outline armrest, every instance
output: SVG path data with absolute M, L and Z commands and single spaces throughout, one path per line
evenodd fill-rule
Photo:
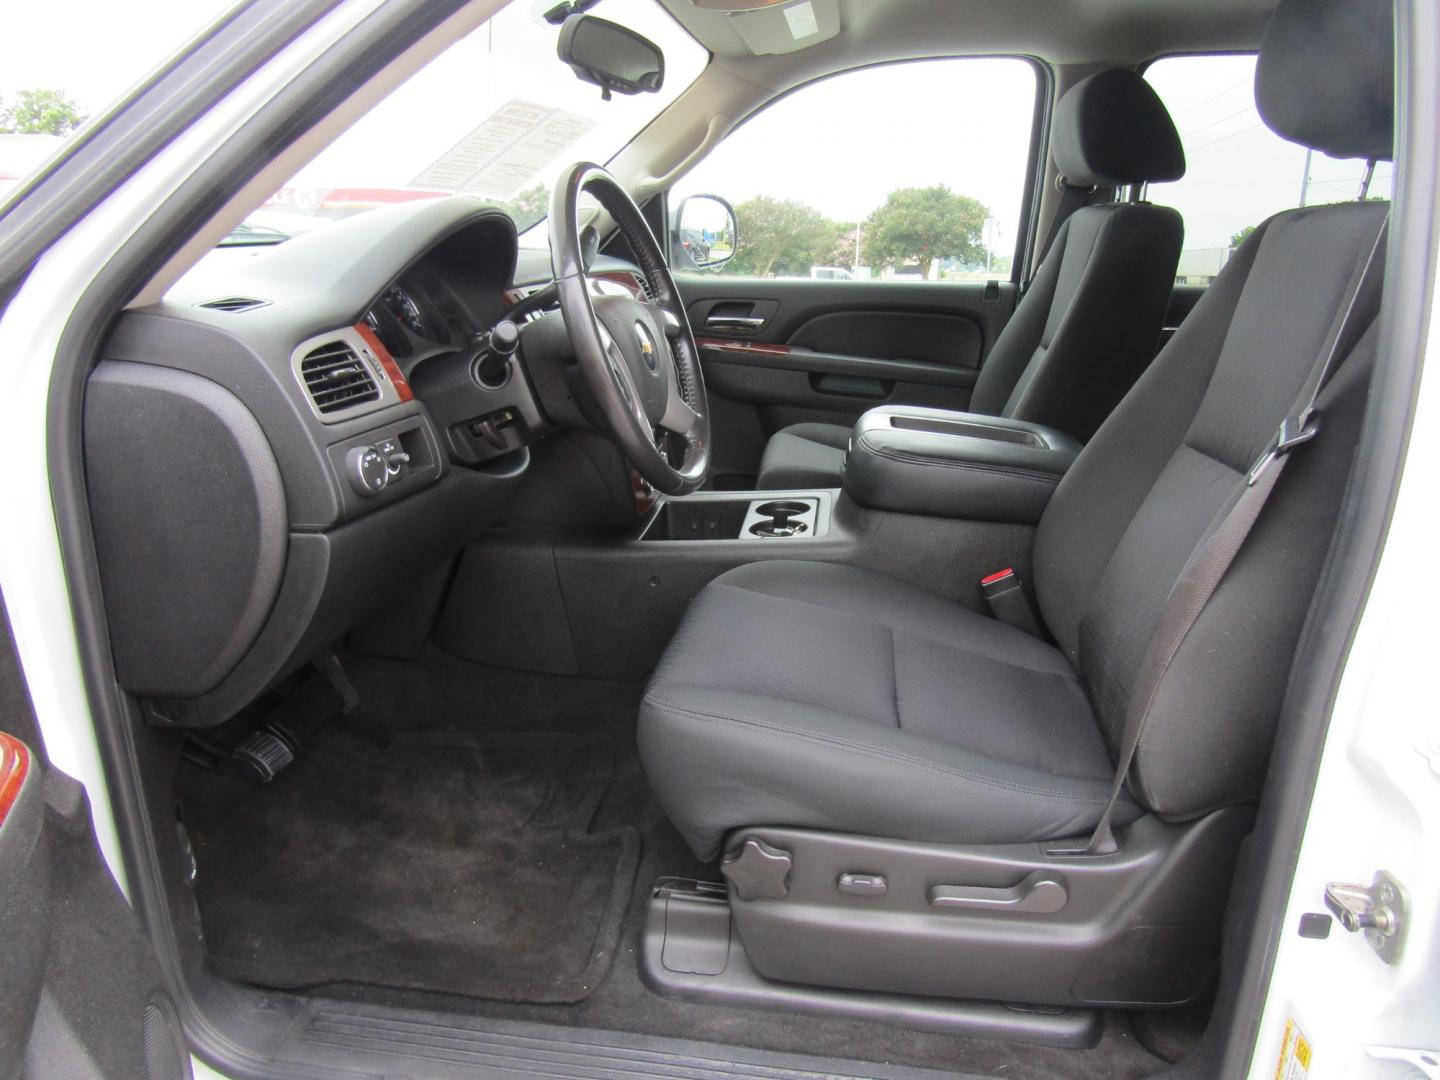
M 1053 429 L 1034 424 L 978 414 L 914 407 L 898 406 L 873 409 L 861 416 L 852 433 L 843 480 L 844 490 L 859 504 L 881 510 L 975 520 L 1037 523 L 1053 491 L 1082 448 L 1075 440 Z

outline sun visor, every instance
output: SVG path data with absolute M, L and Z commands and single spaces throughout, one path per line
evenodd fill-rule
M 835 37 L 840 29 L 838 0 L 793 0 L 789 3 L 778 0 L 691 0 L 698 8 L 729 12 L 731 25 L 755 55 L 769 55 L 795 52 Z

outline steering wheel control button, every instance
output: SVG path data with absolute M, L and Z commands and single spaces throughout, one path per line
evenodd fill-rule
M 732 886 L 736 898 L 742 901 L 785 898 L 789 891 L 789 876 L 793 861 L 789 852 L 772 846 L 754 836 L 747 838 L 738 850 L 723 860 L 721 870 Z
M 346 461 L 346 474 L 352 486 L 358 494 L 368 497 L 376 495 L 382 492 L 392 478 L 386 456 L 374 445 L 353 448 L 349 451 Z

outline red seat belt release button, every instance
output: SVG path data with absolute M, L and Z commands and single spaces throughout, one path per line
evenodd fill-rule
M 1024 591 L 1021 579 L 1013 568 L 1007 567 L 981 578 L 980 586 L 993 618 L 1037 637 L 1043 636 L 1038 620 Z

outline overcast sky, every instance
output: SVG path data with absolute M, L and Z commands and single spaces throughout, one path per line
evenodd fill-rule
M 230 0 L 16 0 L 5 5 L 4 33 L 0 35 L 0 95 L 9 100 L 20 89 L 49 88 L 62 90 L 80 103 L 84 112 L 94 112 L 117 98 L 177 48 L 234 4 Z
M 802 89 L 751 120 L 680 185 L 682 193 L 707 190 L 739 202 L 758 193 L 801 200 L 842 222 L 862 219 L 896 187 L 943 183 L 991 207 L 996 250 L 1013 247 L 1020 208 L 1034 92 L 1033 74 L 1015 59 L 907 64 L 852 73 Z M 664 94 L 599 102 L 598 91 L 573 79 L 553 58 L 553 30 L 532 20 L 522 0 L 489 30 L 483 28 L 422 73 L 297 179 L 318 186 L 403 186 L 460 145 L 487 118 L 516 99 L 546 105 L 571 126 L 551 132 L 559 148 L 539 174 L 546 178 L 577 157 L 605 157 L 693 77 L 702 55 L 697 46 L 677 40 L 674 24 L 643 0 L 605 0 L 601 13 L 654 35 L 667 45 L 667 85 Z M 1183 181 L 1152 188 L 1151 198 L 1180 208 L 1186 219 L 1186 248 L 1225 246 L 1233 232 L 1299 201 L 1306 154 L 1265 130 L 1254 110 L 1250 57 L 1161 60 L 1149 75 L 1173 113 L 1187 148 L 1190 172 Z M 0 45 L 0 95 L 45 86 L 69 93 L 89 112 L 105 106 L 228 5 L 220 0 L 49 0 L 11 6 Z M 1309 201 L 1333 201 L 1353 196 L 1363 165 L 1313 157 Z M 1388 167 L 1383 167 L 1375 193 L 1389 195 Z

